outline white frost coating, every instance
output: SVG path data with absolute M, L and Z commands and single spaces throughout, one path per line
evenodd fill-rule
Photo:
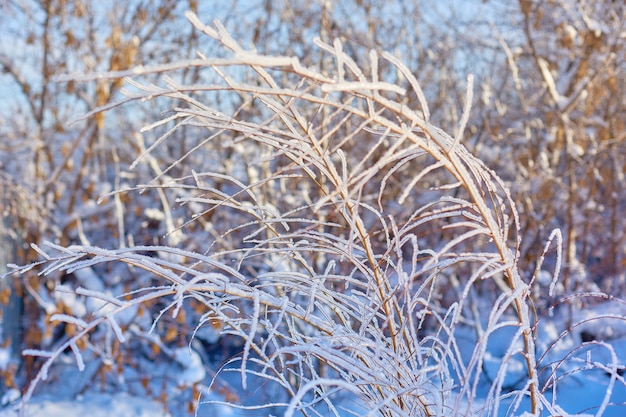
M 22 355 L 27 356 L 47 357 L 51 357 L 55 354 L 53 352 L 35 349 L 26 349 L 22 351 Z
M 91 298 L 96 298 L 116 306 L 121 306 L 125 303 L 120 300 L 110 296 L 109 294 L 97 291 L 90 291 L 80 287 L 76 289 L 76 294 L 85 296 Z M 57 287 L 57 291 L 60 289 Z
M 70 324 L 76 325 L 77 327 L 82 329 L 87 327 L 88 325 L 85 321 L 75 317 L 69 315 L 63 314 L 55 314 L 50 317 L 50 321 L 59 321 Z
M 258 320 L 260 313 L 260 303 L 259 294 L 255 292 L 254 295 L 254 310 L 251 321 L 250 326 L 244 347 L 244 350 L 242 358 L 241 373 L 242 387 L 246 390 L 247 384 L 247 361 L 252 343 L 257 331 Z
M 473 97 L 473 89 L 474 75 L 470 74 L 467 79 L 467 86 L 465 103 L 464 104 L 462 116 L 459 125 L 457 133 L 454 138 L 454 142 L 448 152 L 452 151 L 452 148 L 457 145 L 460 141 L 463 135 L 468 121 L 470 116 L 470 111 L 472 103 Z
M 189 387 L 201 381 L 205 378 L 206 374 L 202 361 L 198 353 L 186 346 L 178 348 L 174 352 L 174 359 L 183 367 L 183 371 L 178 376 L 178 385 L 182 387 Z
M 70 347 L 74 355 L 76 362 L 77 367 L 80 372 L 84 371 L 85 367 L 85 366 L 82 355 L 79 348 L 77 346 L 73 340 L 70 344 Z
M 121 329 L 118 324 L 114 316 L 112 315 L 107 315 L 106 318 L 114 332 L 116 336 L 120 343 L 124 343 L 126 340 Z
M 240 51 L 235 53 L 235 57 L 243 63 L 251 65 L 260 65 L 265 67 L 270 66 L 292 66 L 295 61 L 294 58 L 288 57 L 265 56 L 256 54 L 256 53 L 245 51 Z

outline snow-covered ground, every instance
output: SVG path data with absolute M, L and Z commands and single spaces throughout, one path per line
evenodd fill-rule
M 114 416 L 123 417 L 164 417 L 169 416 L 159 404 L 149 399 L 134 397 L 121 393 L 116 395 L 102 394 L 92 394 L 73 398 L 52 397 L 44 396 L 33 399 L 26 407 L 25 416 L 70 417 L 110 417 Z M 11 406 L 0 411 L 0 417 L 12 417 L 20 415 Z

